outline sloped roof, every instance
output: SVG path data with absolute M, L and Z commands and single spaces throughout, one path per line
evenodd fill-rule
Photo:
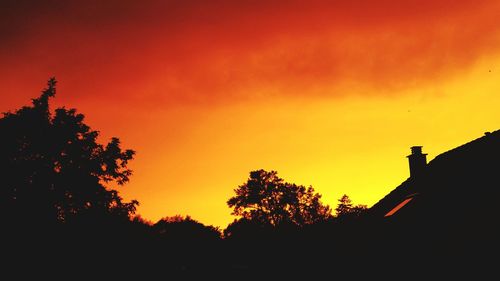
M 470 211 L 470 204 L 476 203 L 475 207 L 488 212 L 492 210 L 484 204 L 494 204 L 493 198 L 499 198 L 500 194 L 500 130 L 497 130 L 439 155 L 429 162 L 424 173 L 417 178 L 409 178 L 370 208 L 370 214 L 376 217 L 383 217 L 408 198 L 413 198 L 389 217 L 400 217 L 425 219 L 431 217 L 453 216 L 459 214 L 463 215 Z

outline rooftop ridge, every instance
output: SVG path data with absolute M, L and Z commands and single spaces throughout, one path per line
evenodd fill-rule
M 457 152 L 474 143 L 476 143 L 482 140 L 484 140 L 495 137 L 499 137 L 500 139 L 500 129 L 492 132 L 487 132 L 482 136 L 465 143 L 449 150 L 442 153 L 433 158 L 430 162 L 429 160 L 429 165 L 430 165 L 436 160 L 438 160 L 446 156 L 455 152 Z

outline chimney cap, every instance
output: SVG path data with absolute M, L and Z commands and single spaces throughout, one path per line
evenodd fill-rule
M 412 154 L 421 154 L 422 152 L 422 146 L 412 146 L 411 148 Z
M 406 157 L 408 157 L 408 158 L 416 156 L 424 156 L 428 155 L 426 153 L 422 153 L 422 146 L 413 146 L 411 147 L 411 151 L 412 153 Z

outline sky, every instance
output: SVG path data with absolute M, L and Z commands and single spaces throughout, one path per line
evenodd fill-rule
M 342 194 L 348 194 L 355 204 L 372 205 L 410 176 L 407 159 L 411 146 L 421 145 L 430 160 L 441 153 L 500 128 L 500 20 L 500 1 L 429 0 L 275 1 L 226 0 L 104 1 L 48 1 L 2 0 L 0 4 L 0 112 L 12 111 L 28 103 L 41 92 L 49 77 L 55 76 L 59 82 L 52 108 L 63 106 L 75 108 L 86 116 L 86 124 L 101 132 L 100 141 L 104 143 L 114 136 L 119 137 L 124 147 L 136 150 L 138 154 L 129 166 L 135 171 L 129 183 L 118 188 L 125 199 L 139 199 L 138 214 L 153 222 L 165 216 L 188 215 L 201 222 L 223 228 L 234 219 L 226 203 L 238 186 L 246 182 L 250 171 L 259 169 L 276 170 L 286 181 L 313 187 L 323 196 L 323 202 L 335 207 Z

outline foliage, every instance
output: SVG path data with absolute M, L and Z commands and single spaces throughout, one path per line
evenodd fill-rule
M 232 214 L 251 221 L 256 221 L 262 224 L 266 224 L 274 226 L 285 224 L 290 224 L 301 226 L 329 219 L 331 216 L 331 211 L 328 205 L 323 205 L 321 201 L 321 195 L 314 192 L 314 188 L 288 183 L 278 177 L 276 171 L 267 171 L 259 170 L 250 172 L 250 176 L 246 183 L 234 190 L 236 195 L 227 201 L 228 206 L 234 209 Z
M 136 211 L 137 201 L 123 202 L 117 191 L 106 186 L 113 184 L 122 185 L 129 181 L 132 171 L 126 167 L 134 155 L 134 150 L 122 150 L 119 139 L 113 138 L 105 145 L 99 144 L 97 140 L 99 133 L 84 123 L 84 115 L 79 113 L 74 109 L 58 108 L 53 115 L 49 109 L 49 99 L 56 95 L 56 80 L 53 78 L 48 81 L 48 86 L 38 98 L 32 100 L 32 105 L 23 107 L 17 111 L 5 113 L 0 120 L 0 168 L 2 172 L 2 179 L 0 183 L 0 210 L 13 215 L 13 219 L 35 218 L 39 221 L 52 222 L 66 222 L 81 215 L 95 216 L 102 214 L 116 215 L 127 218 Z
M 158 221 L 153 227 L 155 231 L 159 234 L 175 240 L 180 240 L 184 241 L 189 240 L 193 241 L 195 240 L 202 241 L 200 240 L 212 241 L 219 240 L 221 233 L 219 229 L 215 227 L 211 226 L 206 226 L 199 222 L 193 219 L 189 216 L 183 217 L 179 215 L 171 217 L 166 217 Z
M 352 201 L 349 197 L 349 196 L 345 194 L 337 201 L 339 202 L 335 210 L 336 212 L 336 217 L 339 218 L 343 219 L 350 218 L 355 218 L 359 217 L 364 214 L 367 210 L 368 209 L 366 205 L 359 205 L 353 206 Z
M 255 220 L 251 220 L 244 218 L 239 218 L 241 219 L 236 219 L 231 223 L 227 226 L 223 233 L 225 239 L 256 239 L 268 236 L 271 231 L 272 226 L 268 224 L 264 225 L 259 222 Z

